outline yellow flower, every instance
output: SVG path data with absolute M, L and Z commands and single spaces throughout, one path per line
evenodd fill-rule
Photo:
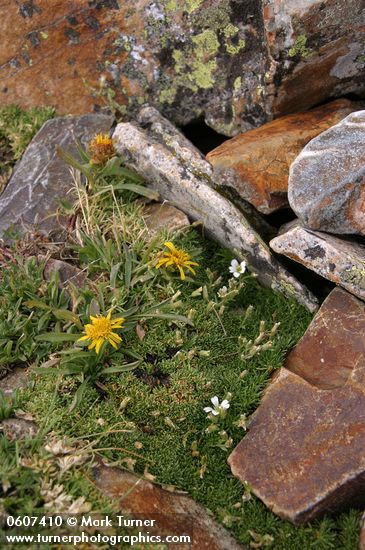
M 104 164 L 111 158 L 115 155 L 115 150 L 113 142 L 111 138 L 106 134 L 96 134 L 89 144 L 89 152 L 91 156 L 90 160 L 91 164 L 100 165 Z
M 196 262 L 192 261 L 190 255 L 183 250 L 177 248 L 170 242 L 165 242 L 164 244 L 169 250 L 168 252 L 164 252 L 162 258 L 158 262 L 156 266 L 157 269 L 163 266 L 166 267 L 172 266 L 178 269 L 180 273 L 181 280 L 185 280 L 185 274 L 184 269 L 187 269 L 195 275 L 196 274 L 194 270 L 191 266 L 196 266 L 200 265 Z
M 97 354 L 98 354 L 103 343 L 107 341 L 115 348 L 117 349 L 118 345 L 122 340 L 120 336 L 112 331 L 115 329 L 122 328 L 125 319 L 123 318 L 111 319 L 112 310 L 110 310 L 106 316 L 97 315 L 96 317 L 90 316 L 91 324 L 86 324 L 84 327 L 84 331 L 85 335 L 81 337 L 78 341 L 91 340 L 91 343 L 88 347 L 91 351 L 94 347 Z

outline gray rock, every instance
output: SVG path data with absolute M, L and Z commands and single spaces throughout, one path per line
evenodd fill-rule
M 23 389 L 27 386 L 29 379 L 29 371 L 24 368 L 16 367 L 8 372 L 5 377 L 0 379 L 0 389 L 4 394 L 6 396 L 11 396 L 15 390 Z
M 365 301 L 365 246 L 354 241 L 306 229 L 297 223 L 288 225 L 288 230 L 275 238 L 270 243 L 271 248 L 276 252 L 284 255 L 302 264 L 322 276 L 338 284 Z
M 34 438 L 37 434 L 38 430 L 37 426 L 33 421 L 20 418 L 9 418 L 1 422 L 0 426 L 6 438 L 10 440 L 23 440 L 29 438 Z
M 127 165 L 141 174 L 151 187 L 159 192 L 161 197 L 187 214 L 189 218 L 202 223 L 204 230 L 222 245 L 232 250 L 238 257 L 246 259 L 252 272 L 256 273 L 260 281 L 265 285 L 295 299 L 313 312 L 317 307 L 316 298 L 278 263 L 260 237 L 252 228 L 242 213 L 227 200 L 212 189 L 213 183 L 208 173 L 195 174 L 186 162 L 182 162 L 177 154 L 172 153 L 166 144 L 166 136 L 150 135 L 145 131 L 130 123 L 122 123 L 117 126 L 113 136 L 117 150 L 125 160 Z
M 46 280 L 48 281 L 51 279 L 53 272 L 58 272 L 59 276 L 59 285 L 61 289 L 66 286 L 70 283 L 79 288 L 83 287 L 86 277 L 86 272 L 73 265 L 61 260 L 51 258 L 46 261 L 43 274 Z M 44 257 L 40 256 L 39 259 L 44 261 Z
M 58 145 L 76 157 L 77 153 L 75 138 L 79 139 L 85 146 L 95 134 L 100 132 L 109 133 L 113 120 L 112 116 L 101 114 L 89 114 L 78 117 L 67 117 L 57 118 L 46 122 L 27 148 L 22 158 L 15 168 L 7 186 L 0 197 L 0 239 L 11 226 L 20 229 L 24 225 L 36 225 L 38 229 L 47 232 L 61 229 L 55 215 L 59 199 L 65 198 L 72 186 L 72 179 L 69 168 L 65 162 L 58 155 L 56 151 Z
M 288 190 L 289 203 L 305 227 L 340 234 L 356 234 L 365 235 L 365 213 L 364 209 L 365 193 L 365 109 L 351 114 L 339 123 L 321 134 L 309 142 L 290 167 Z

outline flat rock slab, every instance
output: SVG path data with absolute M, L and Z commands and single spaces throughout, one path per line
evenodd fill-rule
M 161 230 L 165 229 L 172 233 L 175 233 L 190 226 L 189 220 L 185 213 L 168 204 L 158 203 L 147 204 L 144 211 L 144 219 L 149 232 L 153 235 L 157 234 Z
M 316 230 L 320 230 L 338 234 L 356 234 L 365 235 L 365 214 L 364 210 L 365 192 L 365 110 L 352 113 L 339 123 L 321 134 L 310 142 L 298 156 L 291 166 L 290 170 L 288 190 L 288 197 L 291 206 L 304 226 Z
M 192 540 L 190 544 L 172 544 L 167 547 L 179 550 L 241 550 L 245 548 L 238 544 L 223 527 L 218 524 L 207 512 L 204 508 L 186 495 L 168 491 L 131 473 L 112 467 L 108 467 L 100 463 L 94 470 L 94 482 L 104 495 L 113 500 L 114 505 L 119 505 L 122 513 L 141 519 L 151 520 L 155 518 L 155 524 L 146 528 L 150 533 L 162 536 L 175 535 L 189 535 Z
M 357 242 L 328 234 L 305 229 L 300 224 L 295 224 L 285 232 L 270 241 L 270 246 L 276 252 L 282 254 L 302 264 L 325 278 L 338 284 L 360 298 L 365 300 L 365 246 Z
M 289 354 L 286 360 L 285 367 L 305 379 L 312 385 L 322 389 L 331 389 L 345 385 L 355 366 L 365 361 L 365 304 L 341 288 L 337 286 L 328 296 L 303 337 Z
M 57 118 L 47 121 L 36 135 L 26 150 L 22 158 L 15 168 L 13 173 L 4 191 L 0 197 L 0 239 L 11 226 L 19 229 L 24 225 L 36 225 L 38 229 L 47 232 L 60 229 L 56 214 L 60 199 L 65 198 L 72 187 L 73 183 L 69 167 L 58 155 L 56 149 L 59 146 L 78 158 L 75 141 L 75 137 L 86 146 L 96 133 L 109 133 L 114 117 L 102 114 L 89 114 L 78 117 L 69 117 Z
M 362 351 L 364 344 L 358 349 L 360 331 L 365 329 L 365 305 L 354 297 L 346 298 L 342 290 L 335 290 L 325 302 L 290 361 L 291 370 L 302 371 L 304 356 L 308 361 L 304 375 L 315 380 L 318 387 L 329 381 L 332 386 L 335 379 L 336 387 L 330 390 L 313 386 L 297 374 L 284 368 L 279 371 L 267 389 L 259 407 L 252 417 L 248 433 L 228 458 L 233 474 L 241 480 L 249 483 L 254 493 L 276 514 L 295 523 L 304 523 L 348 506 L 363 505 L 365 501 L 365 357 Z M 347 348 L 336 341 L 340 325 L 347 332 Z M 345 364 L 347 378 L 342 377 L 342 384 L 330 372 L 330 365 L 340 377 Z M 318 365 L 318 355 L 328 361 L 328 369 Z M 347 356 L 354 359 L 352 371 L 348 367 Z M 322 330 L 324 325 L 329 333 L 325 337 Z M 322 373 L 324 382 L 317 382 Z
M 312 110 L 279 118 L 260 127 L 238 135 L 231 139 L 226 141 L 207 155 L 207 160 L 214 166 L 214 180 L 228 192 L 232 191 L 253 205 L 262 213 L 269 214 L 289 204 L 287 198 L 289 169 L 291 164 L 309 141 L 344 118 L 351 112 L 359 108 L 356 104 L 346 100 L 337 100 Z
M 230 249 L 239 257 L 246 259 L 250 268 L 264 285 L 281 292 L 303 304 L 311 311 L 317 310 L 316 298 L 288 272 L 279 263 L 242 213 L 226 199 L 213 189 L 214 184 L 207 170 L 197 174 L 195 168 L 191 166 L 191 150 L 188 151 L 188 161 L 183 157 L 180 147 L 172 146 L 177 130 L 171 136 L 167 133 L 157 135 L 153 130 L 151 133 L 131 123 L 122 123 L 117 125 L 113 137 L 116 149 L 125 160 L 126 165 L 140 173 L 149 185 L 158 191 L 162 198 L 181 210 L 191 219 L 202 223 L 204 230 L 223 246 Z

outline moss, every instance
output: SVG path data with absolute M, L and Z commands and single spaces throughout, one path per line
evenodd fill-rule
M 159 92 L 159 101 L 162 103 L 172 104 L 175 98 L 176 94 L 176 89 L 172 88 L 168 89 L 164 89 Z
M 230 23 L 224 27 L 223 32 L 224 36 L 227 38 L 234 36 L 239 32 L 239 28 L 234 25 L 231 23 Z
M 241 77 L 237 77 L 234 82 L 233 84 L 233 88 L 235 92 L 239 91 L 241 87 L 242 83 L 242 81 Z
M 296 39 L 294 45 L 290 48 L 288 53 L 289 57 L 293 57 L 298 55 L 302 58 L 306 58 L 310 56 L 311 54 L 310 50 L 308 49 L 306 45 L 307 41 L 307 37 L 303 34 L 304 35 L 299 35 Z
M 207 29 L 201 33 L 192 37 L 192 42 L 196 45 L 195 55 L 201 59 L 205 56 L 210 56 L 216 54 L 220 45 L 215 32 L 211 30 Z
M 237 46 L 231 43 L 226 43 L 225 45 L 227 53 L 234 55 L 238 54 L 239 52 L 245 48 L 246 44 L 245 40 L 243 39 L 239 39 Z
M 203 2 L 205 0 L 185 0 L 184 3 L 184 9 L 189 13 L 196 11 Z

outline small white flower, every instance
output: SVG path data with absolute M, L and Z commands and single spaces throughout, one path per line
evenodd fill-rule
M 225 411 L 230 407 L 230 402 L 226 399 L 224 399 L 220 404 L 218 397 L 214 396 L 211 400 L 213 407 L 204 407 L 203 411 L 208 414 L 212 414 L 213 416 L 217 416 Z
M 237 259 L 233 259 L 229 268 L 229 272 L 233 274 L 233 276 L 237 278 L 246 271 L 246 262 L 244 261 L 243 260 L 240 264 Z

